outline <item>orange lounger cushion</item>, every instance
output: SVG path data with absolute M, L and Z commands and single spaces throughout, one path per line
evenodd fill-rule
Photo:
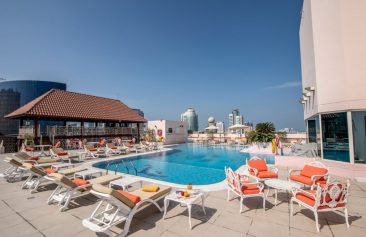
M 81 179 L 77 178 L 76 177 L 73 181 L 74 184 L 78 186 L 83 186 L 88 184 L 91 182 Z
M 47 174 L 57 173 L 57 170 L 55 170 L 51 168 L 46 168 L 45 170 Z
M 118 190 L 116 191 L 130 200 L 135 204 L 136 204 L 141 201 L 141 198 L 138 196 L 136 196 L 127 192 L 120 190 Z
M 60 152 L 56 154 L 59 156 L 65 156 L 69 154 L 66 152 Z
M 278 176 L 275 172 L 267 171 L 262 171 L 258 173 L 257 177 L 260 178 L 278 178 Z
M 25 160 L 31 161 L 35 161 L 39 160 L 39 157 L 30 157 Z
M 96 152 L 98 150 L 96 148 L 92 148 L 88 150 L 91 152 Z
M 25 151 L 30 152 L 30 151 L 34 151 L 34 148 L 31 148 L 27 147 L 26 149 L 25 147 Z
M 318 167 L 311 166 L 309 165 L 305 165 L 303 169 L 300 174 L 300 175 L 305 176 L 310 178 L 314 175 L 324 175 L 328 172 L 327 169 L 322 168 Z
M 265 160 L 250 160 L 249 159 L 248 164 L 251 168 L 253 168 L 257 169 L 258 172 L 262 171 L 266 171 L 268 170 Z

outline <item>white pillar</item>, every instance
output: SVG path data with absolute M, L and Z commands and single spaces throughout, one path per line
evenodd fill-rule
M 348 134 L 349 147 L 350 163 L 353 164 L 354 164 L 354 148 L 353 135 L 352 112 L 350 111 L 347 112 L 347 116 Z

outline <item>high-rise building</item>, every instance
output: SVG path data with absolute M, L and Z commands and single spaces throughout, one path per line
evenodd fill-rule
M 229 115 L 229 127 L 234 125 L 238 124 L 242 125 L 244 122 L 243 116 L 241 115 L 240 114 L 239 109 L 234 109 Z
M 225 129 L 224 122 L 219 121 L 217 122 L 216 123 L 216 127 L 218 127 L 217 133 L 224 133 Z
M 19 122 L 20 121 L 7 119 L 3 117 L 21 106 L 42 95 L 53 88 L 57 89 L 66 90 L 66 84 L 62 83 L 46 81 L 18 80 L 14 80 L 12 81 L 1 81 L 0 84 L 0 135 L 18 134 Z M 40 123 L 41 126 L 44 123 Z
M 187 129 L 189 133 L 193 132 L 198 131 L 198 116 L 194 109 L 192 108 L 188 108 L 185 112 L 181 114 L 181 121 L 183 121 L 187 123 Z
M 304 0 L 299 33 L 300 37 L 302 80 L 302 93 L 300 101 L 303 107 L 307 133 L 308 142 L 316 143 L 322 158 L 327 159 L 353 163 L 366 163 L 366 78 L 365 64 L 366 60 L 366 30 L 365 26 L 366 18 L 366 0 L 343 1 L 336 0 Z

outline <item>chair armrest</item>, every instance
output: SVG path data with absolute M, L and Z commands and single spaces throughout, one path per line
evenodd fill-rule
M 299 188 L 293 187 L 291 190 L 293 197 L 297 198 L 296 197 L 296 195 L 299 193 L 303 193 L 308 196 L 311 197 L 315 198 L 313 199 L 316 200 L 316 195 L 315 195 L 312 193 L 311 193 Z
M 268 166 L 268 169 L 277 174 L 278 172 L 278 168 L 277 168 L 274 166 Z
M 318 179 L 322 177 L 326 177 L 328 174 L 329 173 L 322 175 L 313 175 L 311 176 L 311 180 L 314 182 Z
M 300 172 L 303 170 L 296 169 L 293 169 L 289 170 L 289 176 L 293 175 L 295 173 Z
M 259 175 L 258 174 L 258 170 L 256 168 L 250 167 L 248 165 L 248 169 L 249 173 L 251 171 L 253 171 L 255 176 Z

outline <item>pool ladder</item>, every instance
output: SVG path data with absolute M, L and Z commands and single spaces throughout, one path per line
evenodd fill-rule
M 125 168 L 126 169 L 128 174 L 130 174 L 130 168 L 129 170 L 128 166 L 124 160 L 123 159 L 121 160 L 122 162 L 118 164 L 118 163 L 116 164 L 115 173 L 116 175 L 117 173 L 117 169 L 118 171 L 119 166 L 123 164 Z M 133 168 L 133 169 L 135 172 L 136 177 L 138 172 L 132 161 L 130 160 L 129 162 Z M 107 163 L 106 169 L 107 170 L 106 173 L 107 175 L 109 171 L 109 166 L 114 164 L 112 163 Z

